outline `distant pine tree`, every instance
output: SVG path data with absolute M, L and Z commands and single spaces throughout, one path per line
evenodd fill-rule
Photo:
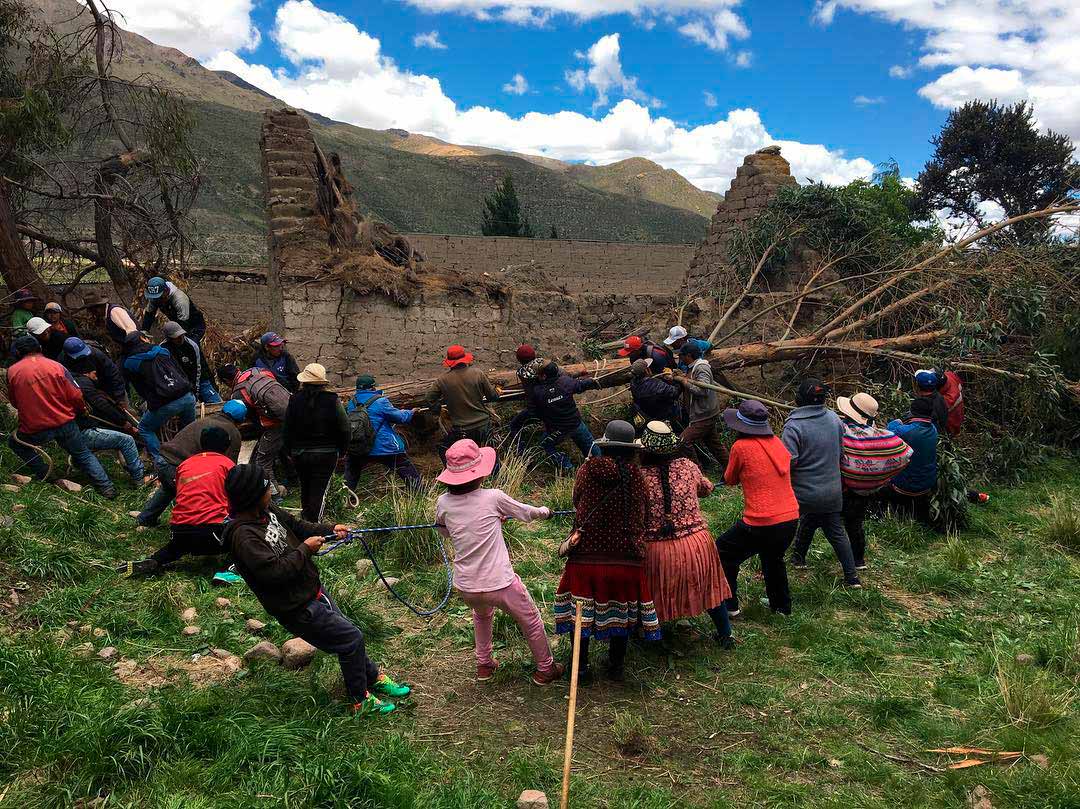
M 559 239 L 558 231 L 555 225 L 551 225 L 549 237 L 550 239 L 555 240 Z
M 507 174 L 494 193 L 484 199 L 485 209 L 482 214 L 482 234 L 486 236 L 502 236 L 532 238 L 534 234 L 528 219 L 521 210 L 521 205 L 515 190 L 511 175 Z

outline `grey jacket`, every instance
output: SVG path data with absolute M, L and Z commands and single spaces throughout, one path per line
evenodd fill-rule
M 697 360 L 690 368 L 688 375 L 689 384 L 685 387 L 688 395 L 687 408 L 689 422 L 695 422 L 720 417 L 722 410 L 717 391 L 695 385 L 694 382 L 704 382 L 710 384 L 715 384 L 712 368 L 707 360 L 702 358 Z
M 823 405 L 811 405 L 797 408 L 791 413 L 783 428 L 781 439 L 791 455 L 792 485 L 802 514 L 816 514 L 838 512 L 842 510 L 842 482 L 840 468 L 844 430 L 840 417 Z

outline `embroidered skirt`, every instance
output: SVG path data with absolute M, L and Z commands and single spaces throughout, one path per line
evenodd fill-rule
M 664 622 L 701 615 L 732 596 L 714 542 L 708 529 L 704 528 L 689 535 L 675 539 L 646 542 L 645 572 L 660 622 Z
M 574 633 L 576 602 L 581 602 L 583 606 L 582 636 L 603 639 L 630 635 L 639 626 L 645 639 L 657 641 L 660 637 L 660 627 L 645 571 L 644 566 L 606 563 L 583 563 L 571 561 L 567 563 L 555 597 L 554 606 L 557 634 Z

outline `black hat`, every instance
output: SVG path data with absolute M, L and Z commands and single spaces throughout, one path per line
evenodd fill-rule
M 41 352 L 41 345 L 37 338 L 29 335 L 24 335 L 15 339 L 12 345 L 12 351 L 14 355 L 20 359 L 28 355 Z
M 685 356 L 690 358 L 696 360 L 702 357 L 703 353 L 699 344 L 693 341 L 687 340 L 678 350 L 679 356 Z
M 642 446 L 636 437 L 636 431 L 631 423 L 621 420 L 614 420 L 607 423 L 603 436 L 593 443 L 602 448 L 612 447 L 636 449 Z
M 228 449 L 230 445 L 230 438 L 228 433 L 222 428 L 215 426 L 210 426 L 203 429 L 200 435 L 200 448 L 205 452 L 225 453 Z
M 913 399 L 910 405 L 910 412 L 912 417 L 917 418 L 932 418 L 933 414 L 933 399 L 930 397 L 918 397 Z
M 226 364 L 219 367 L 217 373 L 218 379 L 224 383 L 228 383 L 231 384 L 239 372 L 237 366 L 230 364 Z
M 225 490 L 229 500 L 230 512 L 234 513 L 248 509 L 257 502 L 270 487 L 270 482 L 261 467 L 255 464 L 241 464 L 234 467 L 228 472 L 225 483 Z
M 815 379 L 805 379 L 798 387 L 795 398 L 796 405 L 803 406 L 824 404 L 830 391 L 829 387 L 819 380 Z

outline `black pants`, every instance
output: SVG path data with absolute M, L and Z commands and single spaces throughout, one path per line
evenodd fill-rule
M 321 595 L 293 614 L 279 619 L 285 629 L 321 650 L 338 656 L 346 689 L 354 701 L 358 702 L 364 699 L 371 685 L 379 676 L 378 667 L 367 657 L 363 633 L 341 613 L 336 604 L 324 591 Z
M 904 516 L 910 517 L 929 526 L 934 527 L 930 512 L 932 493 L 928 493 L 914 496 L 903 494 L 890 487 L 886 487 L 881 493 L 881 499 L 888 506 Z
M 518 413 L 513 417 L 508 426 L 508 437 L 514 450 L 518 452 L 522 452 L 522 442 L 521 433 L 529 424 L 541 424 L 540 419 L 529 410 L 527 409 Z
M 856 494 L 846 489 L 843 495 L 843 518 L 846 531 L 849 538 L 855 565 L 864 564 L 866 548 L 865 521 L 870 496 Z
M 411 460 L 405 452 L 401 454 L 377 456 L 350 454 L 346 456 L 345 477 L 345 485 L 355 491 L 361 471 L 370 463 L 379 463 L 389 471 L 395 473 L 409 489 L 418 488 L 422 482 L 420 474 Z
M 328 451 L 308 451 L 293 456 L 300 488 L 301 507 L 303 520 L 316 523 L 322 520 L 327 490 L 337 464 L 337 450 Z
M 622 669 L 628 645 L 628 636 L 614 636 L 609 639 L 609 663 L 611 668 Z M 587 636 L 582 636 L 581 641 L 579 672 L 589 671 L 589 651 L 591 638 Z M 570 665 L 566 668 L 570 671 Z
M 798 524 L 796 520 L 769 526 L 751 526 L 740 520 L 716 540 L 717 550 L 733 596 L 726 602 L 729 610 L 738 610 L 737 581 L 740 566 L 745 560 L 755 555 L 759 556 L 767 594 L 771 609 L 778 613 L 791 614 L 791 601 L 786 566 L 784 556 L 794 537 Z
M 224 550 L 220 538 L 223 528 L 223 524 L 203 524 L 199 525 L 171 525 L 169 542 L 150 557 L 163 566 L 169 564 L 188 554 L 202 556 L 223 554 Z
M 832 546 L 837 557 L 841 564 L 845 578 L 849 583 L 857 581 L 852 546 L 845 528 L 843 512 L 830 512 L 828 513 L 806 513 L 801 516 L 793 551 L 794 558 L 804 561 L 816 531 L 820 528 Z

